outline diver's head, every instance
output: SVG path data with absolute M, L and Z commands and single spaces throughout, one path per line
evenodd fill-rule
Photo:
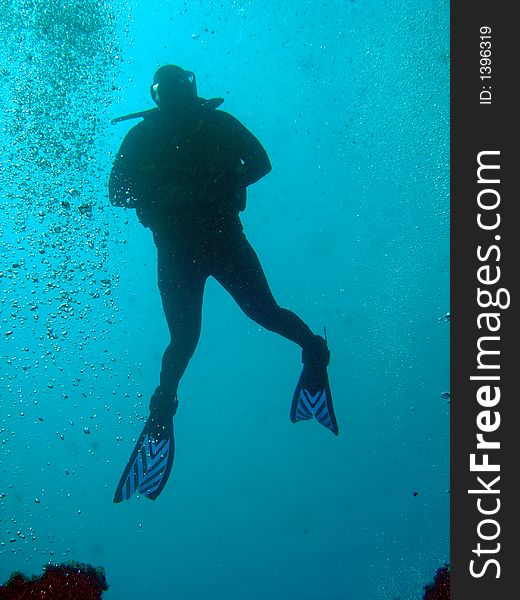
M 187 71 L 176 65 L 164 65 L 155 72 L 150 90 L 152 98 L 159 107 L 164 110 L 182 110 L 190 107 L 198 97 L 197 92 L 196 81 L 194 73 Z

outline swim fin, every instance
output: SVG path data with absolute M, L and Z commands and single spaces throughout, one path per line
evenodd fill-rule
M 315 336 L 313 346 L 303 352 L 303 360 L 304 366 L 294 393 L 291 407 L 290 418 L 293 423 L 314 418 L 322 425 L 338 436 L 339 430 L 333 407 L 332 398 L 327 371 L 330 355 L 325 339 L 320 336 Z
M 337 436 L 339 431 L 333 407 L 331 394 L 326 367 L 319 369 L 314 369 L 306 365 L 304 365 L 300 378 L 293 397 L 290 416 L 292 422 L 297 422 L 301 420 L 308 420 L 314 417 L 320 424 L 329 429 Z
M 154 501 L 158 497 L 166 484 L 172 468 L 175 448 L 173 430 L 173 418 L 166 420 L 166 425 L 157 426 L 157 422 L 149 418 L 146 423 L 123 473 L 114 496 L 113 502 L 118 503 L 129 499 L 136 491 Z

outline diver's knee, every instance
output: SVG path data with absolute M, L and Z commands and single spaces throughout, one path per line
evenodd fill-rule
M 165 352 L 175 355 L 181 355 L 184 357 L 190 358 L 194 353 L 200 338 L 200 330 L 195 332 L 177 332 L 171 336 L 169 344 Z
M 250 309 L 245 311 L 249 317 L 259 324 L 269 329 L 270 324 L 279 320 L 279 318 L 283 316 L 284 310 L 275 302 L 252 306 L 251 305 Z

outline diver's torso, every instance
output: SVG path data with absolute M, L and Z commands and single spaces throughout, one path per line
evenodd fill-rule
M 149 190 L 146 201 L 137 206 L 137 213 L 142 223 L 159 236 L 192 237 L 194 243 L 209 236 L 214 232 L 227 228 L 233 223 L 239 223 L 236 199 L 219 193 L 218 181 L 226 179 L 241 162 L 236 147 L 216 111 L 210 111 L 202 114 L 195 114 L 191 120 L 181 123 L 170 122 L 159 116 L 145 121 L 139 125 L 142 146 L 139 151 L 138 172 Z M 176 201 L 171 203 L 154 202 L 169 186 L 174 187 Z
M 190 122 L 179 124 L 169 124 L 167 120 L 156 117 L 142 123 L 143 148 L 139 167 L 143 176 L 148 177 L 158 188 L 169 183 L 190 186 L 198 186 L 201 190 L 206 185 L 224 177 L 240 164 L 240 159 L 234 146 L 233 140 L 221 123 L 217 112 L 211 111 L 200 115 L 194 115 Z

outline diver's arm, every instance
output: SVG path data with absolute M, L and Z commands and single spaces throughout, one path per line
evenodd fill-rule
M 234 172 L 233 177 L 236 187 L 246 187 L 256 182 L 266 175 L 271 171 L 272 167 L 267 153 L 259 141 L 240 121 L 228 114 L 222 111 L 218 111 L 222 117 L 223 124 L 226 128 L 232 144 L 236 149 L 242 163 Z
M 244 148 L 244 152 L 241 158 L 243 164 L 234 171 L 237 178 L 237 182 L 240 187 L 246 187 L 256 182 L 269 173 L 272 169 L 271 163 L 265 150 L 258 140 L 251 135 L 255 143 L 251 143 L 253 140 L 248 140 Z
M 126 136 L 123 141 L 119 150 L 116 155 L 110 175 L 108 184 L 109 200 L 115 206 L 127 208 L 135 208 L 142 198 L 144 191 L 143 182 L 140 182 L 138 176 L 139 170 L 138 153 L 139 149 L 143 147 L 141 137 L 136 126 Z

